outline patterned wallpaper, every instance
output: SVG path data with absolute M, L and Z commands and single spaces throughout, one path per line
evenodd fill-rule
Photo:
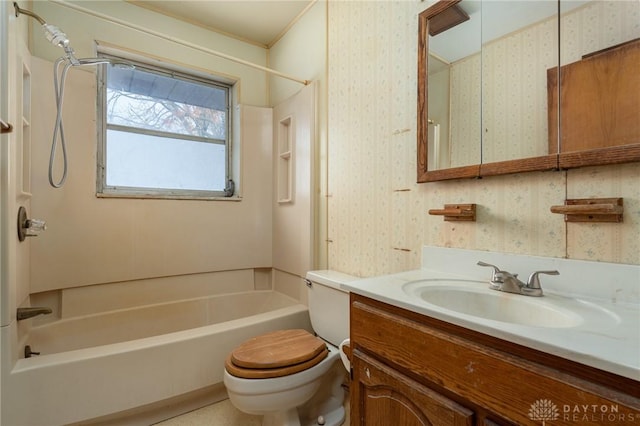
M 417 14 L 429 5 L 420 2 L 398 1 L 361 2 L 337 1 L 328 4 L 328 189 L 326 195 L 328 202 L 328 268 L 362 276 L 370 276 L 419 268 L 421 246 L 428 245 L 640 264 L 640 164 L 588 168 L 563 172 L 539 172 L 460 181 L 416 184 L 416 128 Z M 565 224 L 562 215 L 549 213 L 550 206 L 564 203 L 565 197 L 593 197 L 598 196 L 624 196 L 625 220 L 622 224 Z M 441 208 L 444 203 L 478 203 L 478 217 L 475 223 L 444 222 L 441 217 L 427 215 L 428 208 Z
M 579 60 L 583 55 L 597 51 L 619 43 L 640 37 L 640 3 L 636 0 L 614 0 L 606 1 L 598 0 L 590 3 L 572 13 L 568 13 L 563 16 L 561 36 L 561 61 L 562 65 Z M 606 31 L 600 31 L 604 27 Z
M 547 69 L 557 66 L 557 19 L 551 19 L 539 24 L 531 26 L 483 46 L 482 57 L 482 99 L 483 139 L 482 146 L 484 162 L 491 162 L 546 155 L 548 151 L 547 100 Z
M 482 96 L 482 59 L 479 53 L 456 62 L 451 68 L 451 141 L 449 148 L 452 167 L 478 164 L 481 158 L 482 122 L 481 110 Z

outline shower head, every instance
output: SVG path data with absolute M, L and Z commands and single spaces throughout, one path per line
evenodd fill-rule
M 47 24 L 45 20 L 33 12 L 20 8 L 16 2 L 13 2 L 16 18 L 21 14 L 29 16 L 37 20 L 42 27 L 46 39 L 55 46 L 61 47 L 66 54 L 56 60 L 54 66 L 54 84 L 57 113 L 53 136 L 49 165 L 49 182 L 55 188 L 61 188 L 65 181 L 67 176 L 67 157 L 62 118 L 62 107 L 65 79 L 68 71 L 71 67 L 84 66 L 90 66 L 102 64 L 110 64 L 123 67 L 134 68 L 132 64 L 117 59 L 105 58 L 86 58 L 78 59 L 75 55 L 68 38 L 64 32 L 54 25 Z M 63 160 L 62 169 L 62 176 L 59 181 L 54 180 L 53 171 L 58 141 L 58 134 L 60 137 L 60 145 L 62 149 Z M 58 73 L 62 66 L 62 72 L 60 78 L 58 78 Z
M 110 58 L 92 58 L 76 59 L 73 48 L 71 48 L 69 39 L 65 33 L 58 27 L 50 24 L 47 24 L 45 20 L 35 13 L 25 9 L 20 8 L 16 1 L 14 4 L 16 18 L 21 14 L 29 16 L 37 20 L 42 26 L 43 32 L 47 40 L 54 45 L 64 49 L 66 56 L 59 59 L 68 61 L 73 66 L 97 65 L 107 63 L 126 68 L 135 68 L 132 64 L 122 61 L 114 60 Z
M 66 48 L 69 46 L 69 40 L 66 34 L 57 27 L 53 25 L 44 23 L 42 27 L 46 39 L 54 45 L 59 47 Z
M 14 2 L 15 14 L 17 18 L 21 14 L 29 16 L 37 20 L 42 25 L 42 29 L 45 37 L 49 42 L 58 47 L 60 47 L 65 51 L 67 60 L 73 65 L 80 65 L 74 54 L 74 50 L 71 48 L 69 40 L 67 36 L 62 30 L 55 26 L 50 24 L 47 24 L 45 20 L 33 12 L 25 9 L 20 8 L 16 2 Z

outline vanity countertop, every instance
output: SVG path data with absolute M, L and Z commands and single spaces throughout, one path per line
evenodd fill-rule
M 479 332 L 636 380 L 640 382 L 640 304 L 633 300 L 640 285 L 640 268 L 620 266 L 615 270 L 623 269 L 621 285 L 608 281 L 609 286 L 613 285 L 614 289 L 594 290 L 594 284 L 583 280 L 584 294 L 580 294 L 570 288 L 559 291 L 562 281 L 553 281 L 545 276 L 542 285 L 547 298 L 556 300 L 569 298 L 572 302 L 596 307 L 596 311 L 607 312 L 607 321 L 601 321 L 597 318 L 588 318 L 580 323 L 565 327 L 549 327 L 509 323 L 456 312 L 424 301 L 404 290 L 411 283 L 419 282 L 422 289 L 431 286 L 442 286 L 448 280 L 464 280 L 471 286 L 477 285 L 482 292 L 487 288 L 490 271 L 480 268 L 468 268 L 472 273 L 463 275 L 443 271 L 456 264 L 469 264 L 471 259 L 486 260 L 494 264 L 507 263 L 516 269 L 520 260 L 500 258 L 495 253 L 454 250 L 443 255 L 439 248 L 436 255 L 430 250 L 423 254 L 423 269 L 357 280 L 342 285 L 343 289 L 402 308 Z M 568 271 L 577 265 L 582 274 L 589 275 L 585 268 L 606 266 L 612 264 L 584 265 L 584 263 L 593 264 L 597 262 L 580 262 L 576 265 L 567 266 L 569 261 L 561 259 L 558 269 L 567 271 L 566 276 L 571 277 L 573 272 Z M 543 270 L 544 258 L 533 258 L 536 270 Z M 538 299 L 534 297 L 504 293 L 504 297 Z M 624 302 L 608 295 L 623 294 Z M 502 292 L 487 290 L 502 297 Z M 451 261 L 450 253 L 454 255 L 455 260 Z

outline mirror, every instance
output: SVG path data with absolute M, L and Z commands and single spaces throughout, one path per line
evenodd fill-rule
M 481 125 L 482 92 L 481 77 L 482 72 L 481 43 L 481 1 L 466 0 L 445 10 L 455 10 L 457 14 L 439 28 L 433 29 L 434 20 L 437 24 L 442 21 L 443 12 L 429 19 L 427 72 L 428 78 L 428 118 L 427 122 L 428 160 L 428 170 L 437 170 L 470 166 L 481 162 Z
M 627 46 L 611 54 L 619 61 L 612 66 L 604 59 L 603 50 L 639 37 L 640 28 L 634 22 L 640 12 L 640 2 L 565 1 L 559 2 L 524 1 L 510 2 L 487 0 L 439 1 L 419 15 L 418 141 L 418 182 L 493 175 L 640 160 L 640 96 L 630 96 L 621 103 L 620 94 L 637 94 L 640 89 L 638 72 L 630 72 L 626 80 L 619 78 L 620 73 L 599 86 L 591 81 L 576 83 L 566 76 L 581 74 L 571 69 L 573 62 L 600 61 L 582 74 L 593 74 L 593 68 L 611 76 L 609 69 L 635 69 L 628 62 L 639 63 L 635 48 Z M 570 144 L 571 140 L 585 141 L 584 132 L 598 135 L 590 146 Z M 451 9 L 459 9 L 453 15 L 466 14 L 467 19 L 453 20 Z M 571 117 L 589 118 L 590 127 Z M 581 109 L 573 111 L 577 105 L 583 105 L 590 114 Z M 443 28 L 433 34 L 433 27 Z M 562 44 L 557 33 L 561 28 Z M 623 89 L 615 85 L 622 80 Z M 628 124 L 621 128 L 621 120 Z
M 549 140 L 547 107 L 547 70 L 558 68 L 558 6 L 556 1 L 483 1 L 482 12 L 482 163 L 493 163 L 533 157 L 543 157 L 550 154 L 549 147 L 554 142 Z M 557 137 L 553 150 L 557 152 Z
M 467 0 L 467 6 L 464 10 L 459 4 L 460 0 L 438 1 L 419 15 L 418 62 L 418 120 L 417 131 L 418 137 L 417 156 L 418 182 L 464 177 L 474 177 L 479 175 L 479 165 L 481 161 L 481 70 L 479 56 L 481 50 L 480 1 Z M 461 115 L 452 110 L 452 104 L 459 110 L 464 110 Z M 459 79 L 465 69 L 469 78 Z

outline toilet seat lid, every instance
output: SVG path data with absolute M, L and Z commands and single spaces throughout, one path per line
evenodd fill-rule
M 286 367 L 311 361 L 327 350 L 325 342 L 302 329 L 294 329 L 290 330 L 280 330 L 251 338 L 242 344 L 231 353 L 230 360 L 236 367 L 251 369 L 270 369 Z
M 235 366 L 231 360 L 231 354 L 225 359 L 225 369 L 230 375 L 246 379 L 257 379 L 276 378 L 291 375 L 308 369 L 318 364 L 328 356 L 329 350 L 325 347 L 318 355 L 308 361 L 284 367 L 270 368 L 246 368 Z

